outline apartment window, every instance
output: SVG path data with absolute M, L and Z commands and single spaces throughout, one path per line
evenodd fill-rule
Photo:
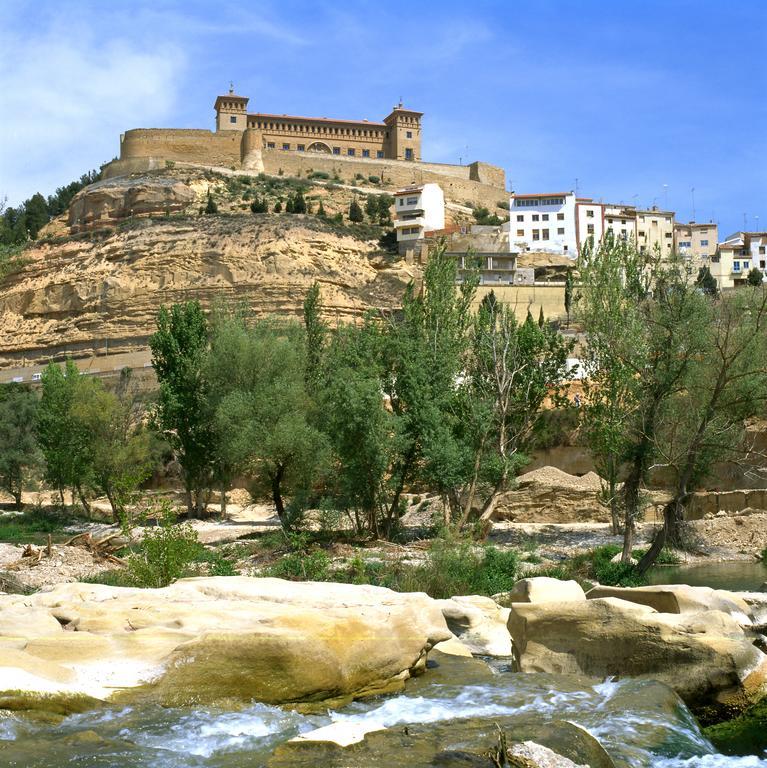
M 743 264 L 743 270 L 749 270 L 750 266 L 750 264 L 748 261 L 744 261 Z
M 333 154 L 335 155 L 339 155 L 341 154 L 341 150 L 340 147 L 333 147 Z
M 672 233 L 668 232 L 667 231 L 664 235 L 666 239 L 668 239 L 672 238 Z
M 622 225 L 624 225 L 628 222 L 624 219 L 622 219 L 621 222 Z
M 357 151 L 353 148 L 349 148 L 347 151 L 347 155 L 350 156 L 355 156 L 356 152 Z
M 303 144 L 298 144 L 297 146 L 297 150 L 302 152 L 305 151 L 305 145 Z
M 563 221 L 564 219 L 565 218 L 563 213 L 558 213 L 557 216 L 557 220 L 559 221 Z M 586 215 L 593 215 L 593 212 L 590 212 Z
M 587 218 L 594 218 L 594 211 L 592 210 L 587 210 L 586 213 Z M 558 217 L 562 217 L 563 220 L 564 218 L 564 214 L 558 214 Z
M 369 158 L 370 156 L 370 150 L 365 149 L 363 150 L 362 151 L 362 156 L 365 158 Z
M 236 116 L 230 116 L 230 123 L 234 124 L 238 121 L 237 120 Z
M 290 144 L 288 143 L 283 143 L 282 145 L 282 149 L 285 150 L 290 150 Z
M 639 231 L 638 234 L 641 237 L 645 237 L 645 231 Z
M 412 131 L 407 131 L 406 134 L 406 138 L 411 139 L 412 137 Z
M 418 200 L 418 197 L 411 197 L 407 198 L 407 204 L 409 205 L 413 205 L 417 204 Z
M 560 235 L 564 235 L 565 233 L 565 229 L 563 228 L 558 228 L 557 230 L 557 234 Z
M 413 160 L 413 150 L 409 148 L 408 147 L 405 151 L 405 159 L 408 160 Z
M 612 218 L 608 218 L 608 223 L 611 224 L 613 223 L 613 219 Z
M 679 243 L 679 247 L 682 248 L 690 248 L 692 245 L 691 241 L 680 241 Z
M 740 271 L 740 261 L 734 261 L 733 264 L 733 271 L 738 272 Z
M 763 271 L 765 269 L 767 262 L 763 259 L 761 260 L 760 261 L 760 267 Z
M 267 142 L 267 148 L 270 149 L 274 149 L 275 147 L 275 143 L 273 142 Z
M 521 215 L 517 215 L 516 219 L 518 223 L 519 222 L 523 222 L 524 220 L 524 216 L 523 214 Z
M 763 246 L 760 246 L 759 249 L 759 254 L 761 255 L 766 253 L 767 252 L 766 249 L 767 247 Z
M 517 237 L 524 237 L 524 229 L 518 229 L 517 232 Z
M 403 206 L 405 203 L 404 199 L 403 198 L 399 198 L 398 202 L 399 206 Z
M 549 215 L 547 214 L 542 214 L 541 218 L 543 222 L 544 221 L 548 221 L 549 219 Z
M 709 242 L 708 240 L 701 240 L 701 247 L 705 247 L 708 246 Z
M 533 214 L 532 217 L 532 221 L 539 221 L 540 217 L 539 214 Z
M 384 152 L 380 150 L 378 150 L 376 154 L 376 156 L 378 159 L 382 159 L 384 156 Z
M 532 232 L 532 241 L 536 241 L 540 240 L 540 231 L 537 229 L 533 229 Z
M 541 239 L 544 240 L 549 240 L 549 229 L 543 229 L 541 235 Z
M 590 234 L 594 234 L 595 230 L 594 224 L 588 224 L 587 227 L 587 233 Z

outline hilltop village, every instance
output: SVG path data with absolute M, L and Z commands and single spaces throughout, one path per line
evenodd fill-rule
M 249 99 L 231 90 L 215 99 L 215 130 L 136 128 L 121 135 L 119 157 L 78 181 L 2 213 L 0 239 L 0 739 L 9 764 L 42 766 L 300 766 L 587 768 L 761 765 L 767 703 L 767 290 L 764 285 L 767 233 L 739 232 L 720 241 L 716 223 L 678 222 L 673 211 L 609 203 L 568 191 L 509 191 L 503 169 L 482 161 L 453 165 L 423 160 L 423 114 L 399 103 L 380 121 L 248 112 Z

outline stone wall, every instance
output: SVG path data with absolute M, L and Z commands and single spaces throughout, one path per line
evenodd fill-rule
M 478 306 L 486 294 L 492 290 L 499 301 L 512 307 L 518 320 L 523 321 L 527 317 L 528 307 L 536 321 L 542 306 L 545 317 L 550 320 L 565 318 L 564 303 L 564 283 L 554 283 L 552 284 L 518 285 L 479 286 L 476 293 L 473 308 Z
M 242 131 L 227 131 L 215 132 L 199 129 L 132 129 L 121 136 L 120 159 L 125 160 L 135 158 L 160 158 L 167 160 L 230 167 L 240 167 Z

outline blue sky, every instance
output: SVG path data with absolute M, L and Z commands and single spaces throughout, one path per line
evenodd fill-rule
M 397 100 L 424 112 L 423 159 L 444 162 L 479 159 L 502 166 L 518 192 L 556 191 L 577 188 L 581 194 L 608 201 L 669 206 L 684 220 L 691 219 L 693 187 L 697 220 L 718 220 L 722 235 L 743 226 L 767 228 L 767 0 L 689 1 L 504 0 L 497 2 L 333 2 L 289 0 L 274 2 L 162 2 L 87 2 L 4 0 L 0 42 L 0 192 L 14 204 L 37 190 L 47 192 L 118 154 L 119 132 L 132 127 L 213 127 L 213 100 L 233 80 L 238 92 L 251 97 L 250 110 L 380 120 Z

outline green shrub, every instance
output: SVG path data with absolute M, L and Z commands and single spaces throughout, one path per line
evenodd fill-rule
M 505 210 L 510 210 L 510 205 L 509 201 L 505 200 L 504 200 L 497 202 L 497 207 L 502 209 Z
M 329 572 L 330 558 L 322 549 L 316 549 L 307 553 L 300 550 L 291 552 L 266 570 L 266 575 L 290 580 L 309 581 L 331 581 Z
M 206 205 L 204 211 L 205 214 L 209 215 L 218 213 L 218 207 L 216 203 L 213 199 L 211 194 L 209 192 Z
M 59 534 L 59 539 L 63 534 L 63 528 L 77 522 L 78 517 L 65 507 L 58 506 L 47 508 L 37 505 L 26 508 L 21 514 L 10 514 L 0 516 L 0 541 L 14 543 L 31 543 L 38 544 L 45 543 L 48 534 Z
M 381 178 L 375 175 L 369 175 L 368 177 L 368 181 L 373 184 L 379 184 L 381 180 L 379 179 Z
M 330 179 L 330 175 L 326 172 L 320 171 L 313 171 L 308 174 L 308 179 L 323 179 L 325 180 Z

